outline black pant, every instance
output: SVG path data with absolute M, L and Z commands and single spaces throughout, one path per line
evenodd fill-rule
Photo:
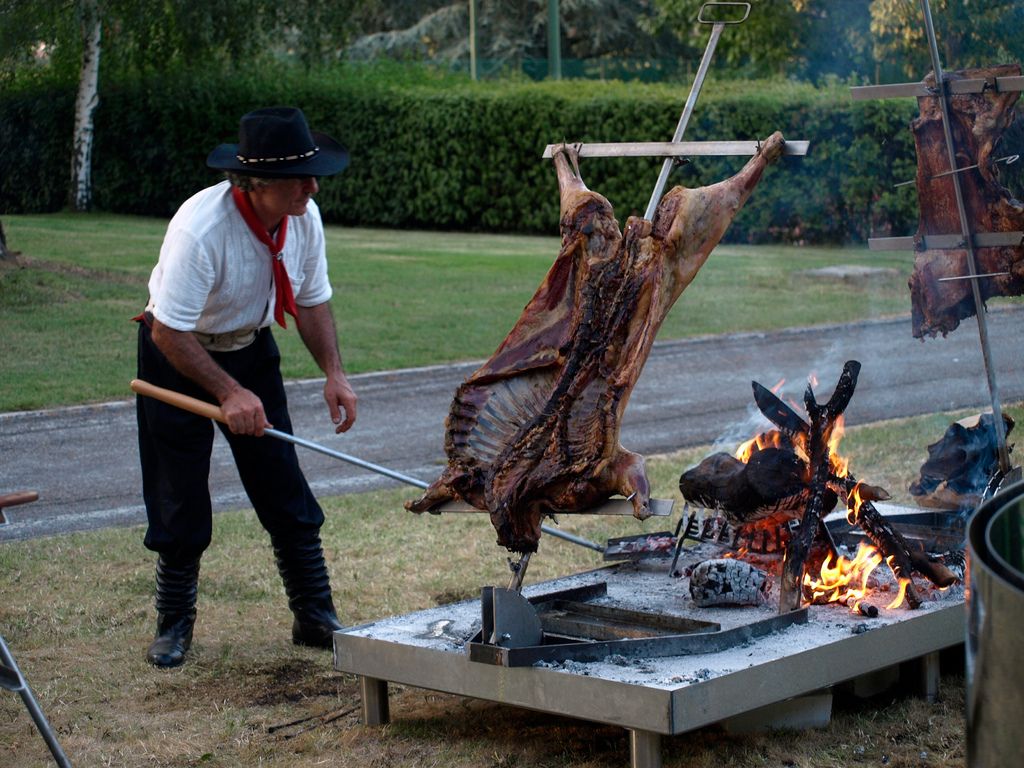
M 212 508 L 209 490 L 209 467 L 214 434 L 211 420 L 151 398 L 138 396 L 137 405 L 140 456 L 148 526 L 144 542 L 146 547 L 175 559 L 197 558 L 209 545 L 212 532 Z M 263 527 L 273 536 L 291 537 L 318 531 L 325 518 L 302 473 L 293 445 L 269 436 L 259 437 L 233 435 L 224 425 L 217 424 L 229 443 L 244 487 Z M 291 433 L 292 429 L 280 369 L 280 353 L 269 329 L 262 329 L 253 343 L 242 350 L 210 354 L 234 379 L 261 398 L 269 422 L 278 430 Z M 138 378 L 212 403 L 211 395 L 177 371 L 156 347 L 145 323 L 140 322 L 138 341 Z

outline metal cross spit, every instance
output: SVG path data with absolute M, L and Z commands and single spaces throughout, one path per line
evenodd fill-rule
M 670 173 L 681 157 L 698 156 L 738 156 L 755 154 L 759 148 L 758 141 L 718 141 L 682 142 L 683 137 L 705 79 L 718 41 L 725 27 L 742 23 L 749 15 L 751 7 L 749 2 L 707 2 L 702 5 L 697 18 L 698 23 L 712 25 L 711 33 L 671 142 L 646 142 L 592 143 L 579 145 L 579 157 L 666 157 L 644 215 L 645 220 L 651 221 L 662 196 Z M 714 20 L 705 17 L 705 12 L 712 13 L 717 9 L 729 10 L 729 6 L 742 9 L 744 14 L 739 18 Z M 807 154 L 809 141 L 787 141 L 783 151 L 785 155 L 803 156 Z M 541 157 L 550 158 L 557 145 L 548 145 Z

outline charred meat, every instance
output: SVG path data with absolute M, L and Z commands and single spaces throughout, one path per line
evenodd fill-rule
M 560 193 L 562 246 L 554 264 L 512 330 L 491 357 L 457 389 L 446 423 L 447 468 L 419 499 L 405 504 L 413 512 L 428 511 L 457 498 L 489 513 L 500 544 L 515 552 L 536 551 L 544 515 L 584 511 L 619 493 L 630 499 L 637 519 L 649 517 L 649 487 L 643 458 L 619 446 L 621 418 L 660 326 L 672 305 L 698 272 L 761 177 L 764 168 L 782 154 L 785 140 L 777 132 L 762 144 L 758 153 L 733 178 L 699 189 L 674 188 L 663 197 L 651 221 L 631 216 L 621 232 L 608 199 L 588 189 L 579 175 L 577 150 L 565 145 L 553 153 Z
M 999 180 L 995 152 L 1000 138 L 1015 118 L 1013 107 L 1020 94 L 1015 91 L 1002 92 L 987 88 L 979 93 L 953 95 L 950 99 L 951 134 L 956 148 L 956 168 L 976 167 L 958 174 L 967 217 L 974 234 L 1024 231 L 1024 203 L 1012 197 Z M 977 314 L 970 280 L 941 280 L 970 274 L 966 249 L 945 250 L 924 250 L 917 254 L 910 282 L 913 334 L 915 338 L 949 333 L 958 326 L 961 320 Z M 919 96 L 919 115 L 912 123 L 918 162 L 916 183 L 920 208 L 918 235 L 961 234 L 962 230 L 946 144 L 941 106 L 937 96 Z M 979 280 L 982 300 L 995 296 L 1014 296 L 1024 294 L 1024 245 L 975 248 L 977 274 L 994 275 Z M 1022 70 L 1018 64 L 946 73 L 949 80 L 1019 76 Z M 927 86 L 934 87 L 934 74 L 924 80 Z

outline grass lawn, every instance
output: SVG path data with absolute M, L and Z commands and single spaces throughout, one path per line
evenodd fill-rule
M 129 320 L 146 305 L 148 275 L 157 258 L 166 221 L 109 214 L 4 216 L 9 248 L 21 253 L 21 267 L 0 266 L 0 412 L 125 398 L 135 364 L 135 325 Z M 486 358 L 496 348 L 542 280 L 558 251 L 559 238 L 339 228 L 327 227 L 327 242 L 343 356 L 348 371 L 354 373 Z M 738 331 L 768 330 L 910 313 L 906 281 L 913 261 L 908 254 L 878 253 L 859 246 L 844 249 L 770 246 L 720 246 L 671 312 L 658 336 L 663 339 Z M 286 378 L 320 376 L 294 330 L 275 332 L 282 349 Z M 808 275 L 809 271 L 841 263 L 886 269 L 874 278 L 853 281 Z
M 122 528 L 5 544 L 0 549 L 0 573 L 5 578 L 0 627 L 74 766 L 353 766 L 538 767 L 592 768 L 627 764 L 629 750 L 626 731 L 402 686 L 391 686 L 392 724 L 379 729 L 361 726 L 357 679 L 334 673 L 329 654 L 290 645 L 290 615 L 267 540 L 250 509 L 216 515 L 213 543 L 203 559 L 195 641 L 188 663 L 176 670 L 157 671 L 142 658 L 153 631 L 153 556 L 141 547 L 141 528 Z M 400 508 L 411 491 L 399 489 L 323 500 L 328 519 L 322 533 L 342 620 L 354 624 L 476 596 L 481 585 L 507 583 L 507 565 L 486 517 L 480 515 L 412 516 Z M 663 740 L 667 768 L 787 766 L 830 768 L 853 765 L 961 767 L 965 760 L 964 677 L 955 664 L 943 676 L 939 699 L 933 703 L 891 692 L 867 701 L 836 697 L 832 723 L 824 730 L 740 736 L 710 728 Z M 963 413 L 950 413 L 850 428 L 841 445 L 862 480 L 905 489 L 920 467 L 919 435 L 940 429 Z M 0 696 L 0 766 L 46 766 L 49 755 L 18 698 Z M 600 554 L 545 536 L 526 578 L 531 583 L 601 566 Z M 677 475 L 707 452 L 700 448 L 650 459 L 649 468 L 655 496 L 679 500 Z M 582 516 L 560 521 L 563 528 L 595 541 L 654 529 L 627 518 Z M 1024 403 L 1006 408 L 1017 421 L 1024 417 Z
M 290 617 L 268 542 L 250 509 L 216 515 L 213 544 L 203 559 L 196 638 L 188 663 L 179 670 L 157 671 L 143 660 L 153 629 L 154 557 L 142 547 L 140 528 L 110 529 L 0 546 L 0 628 L 75 766 L 439 766 L 499 768 L 589 767 L 626 765 L 629 752 L 626 731 L 394 685 L 391 703 L 394 722 L 383 729 L 360 726 L 356 679 L 334 673 L 329 654 L 290 645 Z M 9 246 L 22 254 L 20 265 L 0 267 L 0 412 L 125 398 L 134 373 L 134 327 L 129 318 L 140 310 L 166 222 L 121 216 L 56 214 L 47 216 L 4 216 Z M 346 367 L 357 372 L 484 358 L 500 342 L 542 279 L 558 248 L 557 238 L 327 228 L 328 250 Z M 476 596 L 481 585 L 507 582 L 507 565 L 484 515 L 411 516 L 400 507 L 411 492 L 399 489 L 322 500 L 329 519 L 322 532 L 340 613 L 350 625 Z M 659 338 L 774 329 L 908 314 L 909 255 L 849 249 L 721 246 L 669 316 Z M 711 728 L 663 741 L 668 768 L 783 766 L 834 768 L 851 765 L 962 767 L 965 757 L 964 678 L 952 668 L 934 704 L 890 693 L 869 702 L 837 699 L 832 724 L 821 731 L 744 736 L 728 735 Z M 921 434 L 940 435 L 958 412 L 850 428 L 842 446 L 859 478 L 899 492 L 916 476 L 922 460 Z M 19 698 L 0 696 L 0 766 L 49 766 L 49 755 Z M 602 565 L 599 554 L 546 537 L 527 574 L 530 583 Z M 678 499 L 678 474 L 705 454 L 704 448 L 649 460 L 655 496 Z M 565 529 L 596 541 L 645 530 L 632 519 L 581 517 L 561 521 Z M 290 378 L 318 376 L 294 331 L 278 333 Z M 879 267 L 878 276 L 854 281 L 811 275 L 810 270 L 840 264 Z M 1005 407 L 1017 421 L 1024 417 L 1021 403 Z

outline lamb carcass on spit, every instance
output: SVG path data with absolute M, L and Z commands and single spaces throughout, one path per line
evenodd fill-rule
M 579 174 L 577 149 L 563 145 L 553 153 L 560 193 L 562 246 L 555 262 L 516 324 L 492 356 L 458 388 L 447 417 L 445 447 L 449 465 L 420 499 L 405 504 L 413 512 L 429 511 L 457 498 L 489 513 L 500 544 L 515 552 L 536 552 L 544 515 L 587 511 L 618 493 L 631 500 L 634 516 L 641 520 L 650 515 L 650 491 L 643 458 L 619 445 L 621 417 L 661 324 L 672 305 L 696 275 L 759 180 L 766 165 L 783 154 L 784 138 L 776 131 L 733 178 L 698 189 L 675 187 L 662 198 L 651 221 L 631 216 L 622 234 L 607 198 L 586 188 Z
M 956 166 L 969 169 L 960 174 L 961 195 L 973 233 L 1015 232 L 1024 229 L 1024 203 L 1014 198 L 999 180 L 995 154 L 1003 134 L 1015 119 L 1014 105 L 1020 96 L 1019 92 L 986 88 L 983 92 L 953 95 L 950 101 L 951 132 L 956 146 Z M 970 282 L 959 278 L 969 274 L 967 249 L 925 250 L 916 253 L 913 273 L 909 281 L 912 301 L 912 330 L 914 338 L 947 334 L 977 312 Z M 943 126 L 943 118 L 938 97 L 930 95 L 918 98 L 920 113 L 911 124 L 917 150 L 918 168 L 916 182 L 920 208 L 919 237 L 962 232 Z M 1018 296 L 1024 294 L 1024 245 L 976 248 L 977 274 L 992 275 L 978 280 L 982 300 L 997 296 Z M 1021 66 L 1014 64 L 945 73 L 948 80 L 979 79 L 992 80 L 1021 75 Z M 934 90 L 934 73 L 923 81 Z

